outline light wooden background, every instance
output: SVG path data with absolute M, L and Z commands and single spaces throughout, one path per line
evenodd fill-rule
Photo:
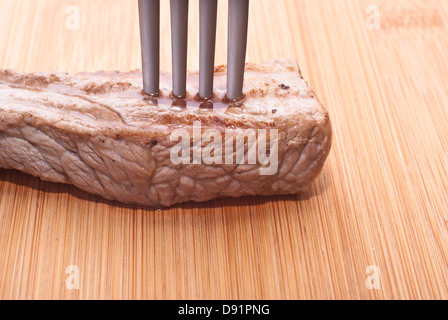
M 297 57 L 305 77 L 329 110 L 334 130 L 334 144 L 322 174 L 304 195 L 217 200 L 201 204 L 188 203 L 164 210 L 153 210 L 106 201 L 69 186 L 48 183 L 15 171 L 0 170 L 0 298 L 121 299 L 145 298 L 168 299 L 415 299 L 448 298 L 448 24 L 448 0 L 371 0 L 252 0 L 247 61 L 255 62 L 282 57 Z M 0 67 L 28 71 L 51 70 L 67 71 L 128 70 L 140 67 L 139 31 L 136 1 L 110 0 L 0 0 Z M 189 69 L 198 69 L 198 1 L 191 1 Z M 163 0 L 162 69 L 171 70 L 168 1 Z M 217 65 L 226 62 L 226 1 L 220 1 Z M 79 289 L 66 289 L 66 268 L 72 264 L 79 268 Z M 378 266 L 380 289 L 368 289 L 366 268 L 371 265 Z M 369 4 L 379 9 L 380 29 L 369 29 L 376 21 Z M 79 9 L 79 29 L 73 29 L 71 13 Z

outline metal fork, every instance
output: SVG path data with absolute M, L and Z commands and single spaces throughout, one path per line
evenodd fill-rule
M 239 101 L 243 96 L 243 86 L 247 40 L 249 5 L 249 0 L 229 0 L 227 59 L 227 81 L 226 100 L 231 101 Z M 160 0 L 139 0 L 139 9 L 142 55 L 144 93 L 153 96 L 158 96 L 160 91 L 159 84 L 160 62 Z M 204 100 L 213 100 L 213 85 L 217 14 L 217 0 L 199 0 L 200 18 L 199 97 Z M 171 21 L 173 78 L 172 83 L 174 98 L 186 98 L 187 65 L 188 23 L 188 14 L 189 0 L 170 0 L 171 10 Z

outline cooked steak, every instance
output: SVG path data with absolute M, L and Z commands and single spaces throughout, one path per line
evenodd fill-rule
M 188 96 L 182 102 L 170 98 L 171 75 L 161 73 L 161 92 L 158 98 L 143 95 L 141 72 L 106 72 L 70 74 L 45 72 L 28 74 L 9 70 L 0 70 L 0 167 L 16 169 L 53 182 L 70 183 L 84 190 L 106 198 L 128 203 L 152 206 L 165 206 L 188 201 L 204 201 L 220 197 L 236 197 L 250 195 L 295 194 L 304 191 L 319 173 L 329 152 L 331 143 L 331 127 L 328 114 L 303 79 L 295 61 L 285 59 L 261 64 L 246 64 L 244 100 L 236 103 L 225 103 L 226 68 L 222 66 L 215 69 L 215 97 L 211 104 L 197 100 L 198 73 L 188 73 Z

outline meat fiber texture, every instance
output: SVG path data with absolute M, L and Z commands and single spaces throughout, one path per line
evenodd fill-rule
M 48 181 L 72 184 L 85 191 L 125 203 L 159 207 L 190 201 L 200 202 L 222 197 L 236 197 L 252 195 L 296 194 L 303 192 L 319 174 L 330 150 L 332 133 L 328 114 L 302 77 L 295 60 L 283 59 L 259 64 L 246 64 L 243 101 L 239 104 L 225 104 L 226 66 L 215 68 L 214 109 L 202 108 L 197 100 L 198 72 L 188 72 L 186 106 L 171 105 L 171 75 L 161 72 L 161 96 L 157 99 L 149 99 L 143 94 L 141 72 L 104 72 L 71 74 L 46 72 L 25 73 L 9 70 L 0 70 L 0 167 L 19 170 Z M 253 133 L 267 140 L 264 161 L 258 152 L 256 161 L 248 161 L 253 151 Z M 216 156 L 213 163 L 201 159 L 201 154 Z M 173 161 L 173 154 L 182 156 L 181 161 Z M 174 135 L 179 131 L 192 137 Z

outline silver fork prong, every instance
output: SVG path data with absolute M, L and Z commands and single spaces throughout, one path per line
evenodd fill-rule
M 217 0 L 200 0 L 200 55 L 199 60 L 200 64 L 199 71 L 199 97 L 206 100 L 213 98 L 213 88 L 214 66 L 216 36 L 217 14 Z
M 188 27 L 188 0 L 171 0 L 171 26 L 172 48 L 173 82 L 173 96 L 176 98 L 182 98 L 186 96 L 186 83 L 187 61 L 187 49 Z
M 249 0 L 229 0 L 228 34 L 228 54 L 227 87 L 227 99 L 231 101 L 235 101 L 242 98 L 245 65 L 247 41 L 249 6 Z
M 139 8 L 140 28 L 141 42 L 142 58 L 143 80 L 144 92 L 150 95 L 156 96 L 159 95 L 160 54 L 160 0 L 139 0 Z

